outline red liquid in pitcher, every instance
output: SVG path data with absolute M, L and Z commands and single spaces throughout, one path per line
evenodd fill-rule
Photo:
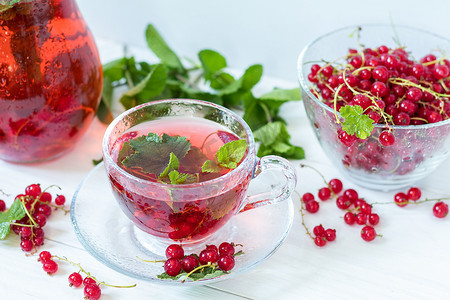
M 125 188 L 110 174 L 113 191 L 120 204 L 123 211 L 141 229 L 155 236 L 188 243 L 201 240 L 209 236 L 227 222 L 238 209 L 245 196 L 251 175 L 250 173 L 242 180 L 234 180 L 225 184 L 232 185 L 223 187 L 224 192 L 212 197 L 205 197 L 193 195 L 194 201 L 176 201 L 186 196 L 181 189 L 167 195 L 164 201 L 152 197 L 152 193 L 156 195 L 161 199 L 161 193 L 154 191 L 133 190 Z M 204 182 L 225 175 L 229 170 L 214 174 L 201 172 L 201 167 L 205 159 L 212 159 L 219 148 L 226 143 L 239 138 L 218 124 L 208 120 L 192 118 L 176 117 L 147 122 L 134 127 L 125 133 L 118 139 L 111 152 L 113 158 L 117 161 L 118 153 L 124 143 L 139 136 L 146 135 L 150 132 L 160 135 L 165 134 L 172 136 L 185 136 L 192 145 L 185 158 L 191 156 L 190 151 L 200 151 L 204 156 L 195 153 L 188 160 L 189 169 L 182 169 L 184 159 L 180 159 L 180 171 L 188 173 L 198 173 L 198 182 Z M 157 174 L 148 175 L 121 165 L 127 172 L 143 179 L 156 182 Z M 183 183 L 176 187 L 182 187 Z M 204 188 L 208 189 L 207 183 Z
M 102 88 L 102 70 L 94 40 L 79 12 L 74 0 L 39 0 L 18 3 L 0 14 L 0 158 L 8 161 L 21 162 L 39 161 L 52 158 L 70 148 L 81 136 L 93 118 L 99 102 Z

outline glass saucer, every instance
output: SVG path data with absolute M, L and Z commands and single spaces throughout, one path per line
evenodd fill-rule
M 202 249 L 207 244 L 213 244 L 217 245 L 224 241 L 228 241 L 243 245 L 242 249 L 246 254 L 236 256 L 236 264 L 233 270 L 229 274 L 197 281 L 188 280 L 184 282 L 156 278 L 159 274 L 163 273 L 163 264 L 143 262 L 136 257 L 146 260 L 160 260 L 162 257 L 149 251 L 145 245 L 146 241 L 151 243 L 151 237 L 135 227 L 121 210 L 113 195 L 103 163 L 95 167 L 80 184 L 72 199 L 71 208 L 71 220 L 78 238 L 87 251 L 105 265 L 123 274 L 140 279 L 164 284 L 189 285 L 206 284 L 233 277 L 250 269 L 267 259 L 275 252 L 285 239 L 292 225 L 294 212 L 291 198 L 278 204 L 268 205 L 241 213 L 235 216 L 223 227 L 211 237 L 202 242 Z M 199 250 L 191 249 L 188 254 Z

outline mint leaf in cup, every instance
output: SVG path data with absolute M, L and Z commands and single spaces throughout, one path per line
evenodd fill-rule
M 215 172 L 219 172 L 223 169 L 235 169 L 244 156 L 247 149 L 247 144 L 245 140 L 236 140 L 227 143 L 220 147 L 216 154 L 215 153 L 214 161 L 208 160 L 203 164 L 202 168 L 202 172 L 209 173 Z

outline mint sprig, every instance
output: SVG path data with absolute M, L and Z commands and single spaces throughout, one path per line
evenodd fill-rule
M 342 129 L 350 135 L 354 135 L 359 138 L 364 139 L 368 138 L 373 130 L 374 126 L 373 124 L 374 120 L 367 115 L 363 114 L 363 108 L 358 105 L 351 106 L 347 105 L 343 107 L 339 111 L 341 115 L 344 120 L 342 123 Z
M 247 145 L 246 141 L 241 139 L 229 142 L 225 144 L 219 148 L 215 155 L 214 160 L 208 160 L 203 164 L 202 168 L 202 172 L 207 173 L 219 172 L 223 169 L 235 169 L 244 156 L 247 149 Z
M 186 59 L 182 61 L 178 55 L 172 50 L 154 26 L 150 24 L 146 30 L 146 38 L 149 49 L 160 59 L 155 64 L 144 61 L 136 61 L 133 56 L 126 56 L 103 65 L 103 73 L 104 77 L 102 99 L 97 115 L 102 122 L 109 123 L 112 119 L 112 109 L 115 105 L 114 100 L 114 94 L 117 88 L 126 86 L 127 90 L 120 98 L 120 103 L 124 108 L 128 109 L 139 104 L 161 99 L 184 98 L 204 100 L 232 108 L 241 108 L 244 112 L 243 117 L 250 127 L 254 131 L 268 124 L 279 121 L 286 123 L 279 114 L 280 106 L 289 101 L 297 101 L 301 99 L 299 89 L 276 89 L 259 97 L 255 96 L 252 90 L 261 80 L 263 73 L 263 65 L 257 64 L 249 66 L 240 77 L 235 77 L 226 71 L 228 65 L 224 56 L 216 51 L 209 49 L 198 51 L 198 62 Z M 266 147 L 263 153 L 276 154 L 289 158 L 290 151 L 277 151 L 272 147 Z M 286 140 L 286 136 L 278 138 Z M 277 135 L 276 131 L 272 135 Z
M 2 212 L 0 214 L 0 240 L 2 240 L 6 238 L 10 231 L 10 225 L 13 221 L 17 221 L 25 217 L 26 213 L 26 212 L 20 199 L 16 198 L 11 206 L 8 211 Z

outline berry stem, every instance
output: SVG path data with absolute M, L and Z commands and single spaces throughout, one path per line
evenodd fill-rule
M 24 209 L 26 214 L 33 224 L 34 227 L 37 227 L 37 224 L 33 218 L 30 214 L 23 201 L 21 201 L 21 204 L 23 208 Z
M 205 265 L 201 265 L 194 269 L 186 275 L 185 276 L 182 280 L 181 282 L 184 283 L 187 278 L 191 275 L 197 271 L 207 267 L 210 267 L 211 266 L 215 268 L 216 264 L 211 264 L 213 263 L 209 262 Z
M 407 204 L 419 204 L 429 202 L 436 202 L 450 200 L 450 197 L 445 197 L 441 198 L 437 198 L 431 199 L 427 198 L 423 200 L 417 201 L 406 201 L 395 203 L 397 202 L 375 202 L 370 204 L 370 205 L 381 204 L 381 205 L 388 204 L 392 204 L 394 203 L 398 205 Z
M 77 267 L 81 270 L 79 272 L 85 273 L 87 277 L 91 278 L 96 281 L 99 285 L 103 285 L 111 287 L 120 288 L 132 288 L 136 286 L 136 284 L 127 286 L 112 285 L 108 284 L 103 281 L 101 282 L 94 277 L 82 267 L 80 263 L 76 263 L 69 260 L 65 257 L 64 256 L 62 257 L 56 255 L 52 255 L 52 258 L 55 258 L 61 261 L 63 261 L 67 262 L 72 265 Z
M 295 191 L 299 197 L 300 199 L 300 210 L 302 225 L 305 229 L 307 235 L 314 241 L 315 238 L 314 237 L 309 230 L 305 223 L 304 218 L 305 217 L 304 210 L 304 205 L 303 201 L 298 193 L 298 192 Z
M 145 260 L 137 256 L 136 257 L 136 258 L 144 262 L 155 263 L 159 263 L 161 262 L 163 263 L 167 260 Z

